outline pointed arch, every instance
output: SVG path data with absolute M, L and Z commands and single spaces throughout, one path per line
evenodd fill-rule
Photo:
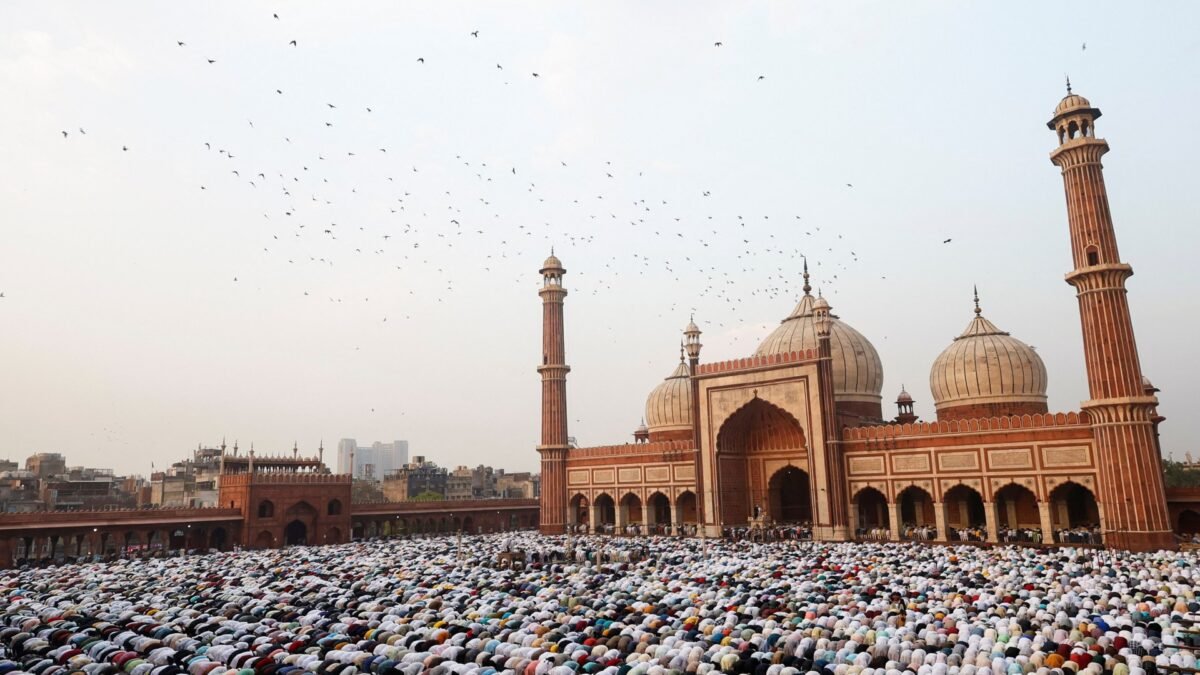
M 912 525 L 929 525 L 934 523 L 935 517 L 932 496 L 924 489 L 916 485 L 909 485 L 898 494 L 896 502 L 900 510 L 900 523 L 905 526 Z
M 661 530 L 663 526 L 671 525 L 671 506 L 670 501 L 665 494 L 656 490 L 647 498 L 646 505 L 646 521 L 648 525 L 656 526 Z
M 768 453 L 804 464 L 806 460 L 806 438 L 800 423 L 789 412 L 774 404 L 757 396 L 726 417 L 716 435 L 716 469 L 720 475 L 720 490 L 717 496 L 718 520 L 731 525 L 749 522 L 756 505 L 760 508 L 767 506 L 769 487 L 761 474 L 751 468 L 758 460 L 755 455 Z
M 717 454 L 747 454 L 777 450 L 798 450 L 806 448 L 806 438 L 800 423 L 787 411 L 764 399 L 756 397 L 732 413 L 722 424 L 717 435 Z
M 640 524 L 644 524 L 644 512 L 641 498 L 633 492 L 627 492 L 621 499 L 619 505 L 621 518 L 620 520 L 627 525 Z
M 808 473 L 791 464 L 775 471 L 768 481 L 768 494 L 766 514 L 774 523 L 812 523 L 812 506 L 811 483 Z
M 604 526 L 615 525 L 616 521 L 616 513 L 615 502 L 610 494 L 604 493 L 597 495 L 593 502 L 594 516 L 593 515 L 596 526 Z
M 853 504 L 857 513 L 857 518 L 855 534 L 858 539 L 889 539 L 890 525 L 890 507 L 884 494 L 876 488 L 869 486 L 864 486 L 855 493 L 852 499 Z
M 1050 521 L 1057 542 L 1064 543 L 1101 543 L 1093 540 L 1099 538 L 1100 524 L 1099 508 L 1094 492 L 1081 484 L 1069 479 L 1055 487 L 1050 493 L 1049 497 L 1051 516 Z
M 947 489 L 943 497 L 943 505 L 947 539 L 953 541 L 984 541 L 986 537 L 986 513 L 982 495 L 974 488 L 962 483 L 958 483 Z
M 994 495 L 994 501 L 997 512 L 997 524 L 1002 528 L 1015 529 L 1040 529 L 1040 512 L 1038 507 L 1036 495 L 1028 488 L 1015 482 L 1010 482 L 996 491 Z

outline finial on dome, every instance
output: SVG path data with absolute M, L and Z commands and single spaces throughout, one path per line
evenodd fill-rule
M 808 269 L 806 256 L 803 256 L 803 277 L 804 283 L 802 289 L 805 295 L 810 295 L 811 287 L 809 281 L 810 278 Z
M 974 293 L 973 297 L 974 303 L 974 312 L 977 316 L 981 314 L 981 310 L 979 302 L 979 298 L 978 294 L 977 285 L 973 286 Z
M 1072 94 L 1072 88 L 1071 83 L 1069 78 L 1069 74 L 1065 75 L 1066 80 L 1066 84 L 1067 94 L 1070 95 Z
M 680 344 L 680 348 L 679 357 L 680 363 L 684 363 L 685 359 L 685 343 L 681 340 Z

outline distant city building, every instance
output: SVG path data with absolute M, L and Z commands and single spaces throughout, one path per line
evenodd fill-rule
M 67 473 L 67 469 L 65 457 L 60 453 L 37 453 L 27 458 L 25 464 L 25 468 L 39 478 L 46 478 L 63 475 Z
M 495 498 L 507 499 L 530 498 L 540 498 L 540 474 L 528 472 L 507 473 L 502 469 L 498 469 L 495 476 Z
M 496 475 L 492 467 L 480 465 L 474 468 L 458 466 L 448 475 L 446 497 L 448 499 L 487 499 L 494 498 L 496 494 Z
M 401 501 L 414 498 L 422 494 L 431 493 L 446 498 L 449 475 L 448 470 L 432 462 L 428 461 L 422 456 L 415 456 L 413 461 L 385 475 L 383 479 L 382 487 L 384 495 L 389 501 Z
M 197 447 L 190 459 L 174 463 L 164 471 L 156 472 L 151 476 L 149 502 L 156 506 L 179 507 L 211 507 L 217 505 L 222 456 L 226 449 L 223 441 L 220 447 Z M 238 448 L 235 442 L 234 451 Z
M 397 440 L 390 443 L 375 442 L 370 446 L 357 446 L 356 440 L 348 438 L 340 441 L 338 445 L 337 470 L 339 474 L 352 474 L 355 479 L 380 481 L 388 474 L 408 464 L 409 450 L 407 441 Z
M 0 460 L 0 512 L 25 512 L 56 509 L 131 508 L 141 505 L 141 489 L 145 481 L 138 477 L 117 476 L 110 468 L 69 467 L 62 453 L 37 453 L 25 459 L 25 469 L 19 469 L 17 463 L 9 460 Z

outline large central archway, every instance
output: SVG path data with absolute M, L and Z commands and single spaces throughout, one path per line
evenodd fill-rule
M 784 523 L 812 523 L 811 484 L 807 473 L 794 466 L 788 466 L 774 473 L 768 484 L 768 516 L 772 521 Z
M 716 468 L 719 475 L 719 490 L 718 494 L 720 519 L 725 524 L 743 524 L 753 515 L 755 506 L 770 508 L 768 502 L 770 489 L 762 472 L 763 455 L 775 458 L 785 458 L 790 462 L 806 465 L 807 458 L 805 434 L 798 421 L 786 411 L 766 400 L 755 397 L 727 418 L 718 431 L 716 442 Z M 797 513 L 800 507 L 793 505 L 792 511 Z
M 289 546 L 302 545 L 307 545 L 307 526 L 299 520 L 293 520 L 285 527 L 285 544 Z

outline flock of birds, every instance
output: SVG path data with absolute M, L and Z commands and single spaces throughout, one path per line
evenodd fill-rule
M 698 311 L 705 300 L 706 318 L 721 328 L 747 321 L 737 313 L 747 294 L 777 300 L 783 313 L 799 295 L 799 259 L 808 256 L 825 291 L 835 288 L 844 274 L 861 261 L 848 235 L 805 222 L 802 215 L 720 213 L 722 208 L 704 209 L 715 193 L 711 186 L 696 187 L 684 204 L 643 193 L 638 181 L 651 167 L 620 167 L 607 160 L 573 163 L 558 159 L 558 171 L 574 172 L 569 181 L 576 195 L 543 186 L 545 166 L 518 166 L 457 154 L 432 169 L 456 187 L 473 183 L 477 188 L 470 194 L 435 189 L 414 179 L 427 167 L 397 159 L 403 152 L 386 147 L 343 147 L 332 153 L 326 136 L 320 150 L 295 164 L 266 168 L 241 157 L 245 147 L 212 139 L 196 139 L 197 146 L 223 165 L 226 179 L 196 186 L 205 193 L 240 185 L 263 205 L 263 255 L 280 256 L 289 266 L 357 264 L 364 258 L 375 258 L 401 271 L 421 269 L 425 283 L 442 286 L 436 302 L 453 298 L 457 268 L 464 263 L 489 274 L 513 273 L 517 284 L 535 283 L 529 264 L 555 245 L 572 251 L 574 267 L 590 270 L 592 276 L 574 283 L 576 291 L 600 296 L 633 271 L 640 276 L 663 274 L 681 284 L 679 291 L 662 293 L 675 302 L 658 310 L 676 317 Z M 356 124 L 357 116 L 374 115 L 377 105 L 327 101 L 314 131 Z M 387 158 L 394 170 L 363 183 L 341 185 L 351 161 L 368 153 Z M 632 247 L 617 253 L 595 246 L 600 239 L 615 240 L 633 236 L 652 237 L 656 245 Z M 322 291 L 317 285 L 300 284 L 295 292 L 337 303 L 371 301 Z M 447 264 L 448 255 L 480 247 L 462 245 L 474 239 L 486 245 L 483 258 Z M 528 202 L 519 218 L 501 213 L 499 205 L 520 192 Z M 538 207 L 555 207 L 558 220 L 537 222 L 527 216 Z M 307 139 L 270 136 L 263 130 L 262 141 L 297 147 Z M 225 61 L 206 54 L 199 59 L 216 68 Z M 301 50 L 302 40 L 293 37 L 280 47 Z M 414 57 L 419 67 L 434 67 L 422 54 Z M 466 40 L 483 40 L 479 29 L 464 34 Z M 857 272 L 887 278 L 877 266 L 870 273 L 864 267 Z M 174 40 L 176 49 L 191 50 L 188 40 Z M 564 207 L 573 216 L 570 225 L 561 222 Z M 286 97 L 284 87 L 273 88 L 274 97 Z M 342 204 L 353 200 L 354 209 L 342 210 Z M 756 74 L 753 81 L 766 81 L 765 74 Z M 531 78 L 541 78 L 541 71 L 530 71 Z M 409 285 L 409 296 L 422 290 Z M 275 12 L 272 21 L 287 23 Z M 712 47 L 727 49 L 720 39 Z M 520 267 L 503 263 L 520 259 Z M 242 273 L 229 276 L 237 284 Z M 64 140 L 74 134 L 63 129 Z

